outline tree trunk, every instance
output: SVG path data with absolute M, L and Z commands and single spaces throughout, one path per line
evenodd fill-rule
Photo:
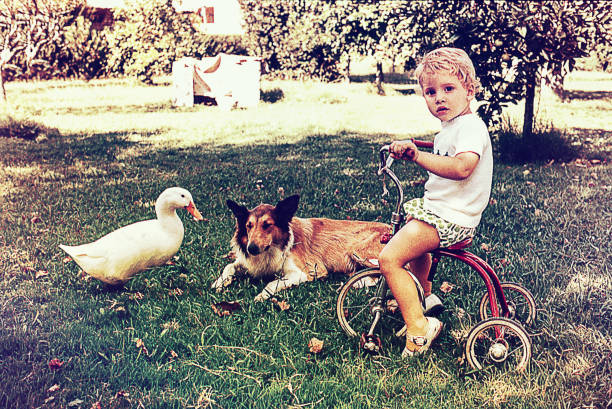
M 350 69 L 351 59 L 350 54 L 347 59 L 345 70 L 345 81 L 350 83 Z
M 379 95 L 385 95 L 384 88 L 383 90 L 382 84 L 384 81 L 383 66 L 382 62 L 378 61 L 376 63 L 376 85 L 378 92 Z
M 523 134 L 523 138 L 531 138 L 533 132 L 534 114 L 534 107 L 536 86 L 537 76 L 537 68 L 533 68 L 529 67 L 526 73 L 526 83 L 525 106 L 524 117 Z
M 6 103 L 7 102 L 7 98 L 5 86 L 4 76 L 4 72 L 3 67 L 0 67 L 0 87 L 2 94 L 2 102 Z

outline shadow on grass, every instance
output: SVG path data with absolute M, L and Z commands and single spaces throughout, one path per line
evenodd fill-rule
M 107 113 L 128 114 L 149 113 L 154 112 L 165 111 L 174 109 L 170 101 L 161 103 L 141 104 L 125 105 L 127 104 L 113 105 L 106 104 L 101 106 L 99 105 L 79 107 L 58 108 L 56 112 L 57 115 L 62 115 L 93 116 Z
M 0 121 L 0 137 L 30 140 L 34 140 L 40 137 L 55 137 L 59 135 L 59 132 L 57 128 L 50 128 L 35 121 L 27 119 L 16 119 L 10 116 L 1 120 Z
M 416 90 L 413 88 L 394 88 L 394 90 L 400 94 L 405 95 L 416 95 Z
M 536 132 L 529 138 L 525 138 L 522 134 L 509 131 L 501 131 L 495 135 L 494 149 L 497 159 L 503 163 L 516 164 L 522 164 L 534 162 L 540 162 L 553 160 L 567 162 L 579 157 L 580 149 L 572 145 L 570 139 L 565 135 L 560 132 Z
M 563 100 L 571 100 L 575 99 L 584 100 L 607 99 L 612 99 L 612 91 L 595 91 L 573 90 L 565 90 L 563 93 Z

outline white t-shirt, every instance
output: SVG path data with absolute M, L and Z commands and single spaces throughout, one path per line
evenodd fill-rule
M 493 162 L 491 142 L 487 128 L 484 122 L 475 114 L 465 114 L 447 122 L 442 121 L 442 130 L 435 136 L 433 153 L 453 157 L 460 153 L 471 152 L 479 154 L 479 160 L 471 175 L 463 180 L 454 180 L 441 177 L 429 172 L 429 177 L 425 185 L 424 207 L 438 216 L 448 221 L 464 227 L 473 228 L 479 224 L 481 216 L 489 201 L 492 181 Z

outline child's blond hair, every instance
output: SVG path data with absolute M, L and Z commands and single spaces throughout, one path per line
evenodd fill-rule
M 451 75 L 456 75 L 465 88 L 468 89 L 470 85 L 473 85 L 475 94 L 480 90 L 480 81 L 477 79 L 474 66 L 470 58 L 464 50 L 456 48 L 446 47 L 442 47 L 427 53 L 423 58 L 415 70 L 414 75 L 421 85 L 422 73 L 437 73 L 443 71 L 451 72 Z

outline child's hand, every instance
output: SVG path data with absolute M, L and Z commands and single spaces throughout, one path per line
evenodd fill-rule
M 405 160 L 416 161 L 419 151 L 415 144 L 409 140 L 404 141 L 396 141 L 392 142 L 389 148 L 389 152 L 393 158 Z

